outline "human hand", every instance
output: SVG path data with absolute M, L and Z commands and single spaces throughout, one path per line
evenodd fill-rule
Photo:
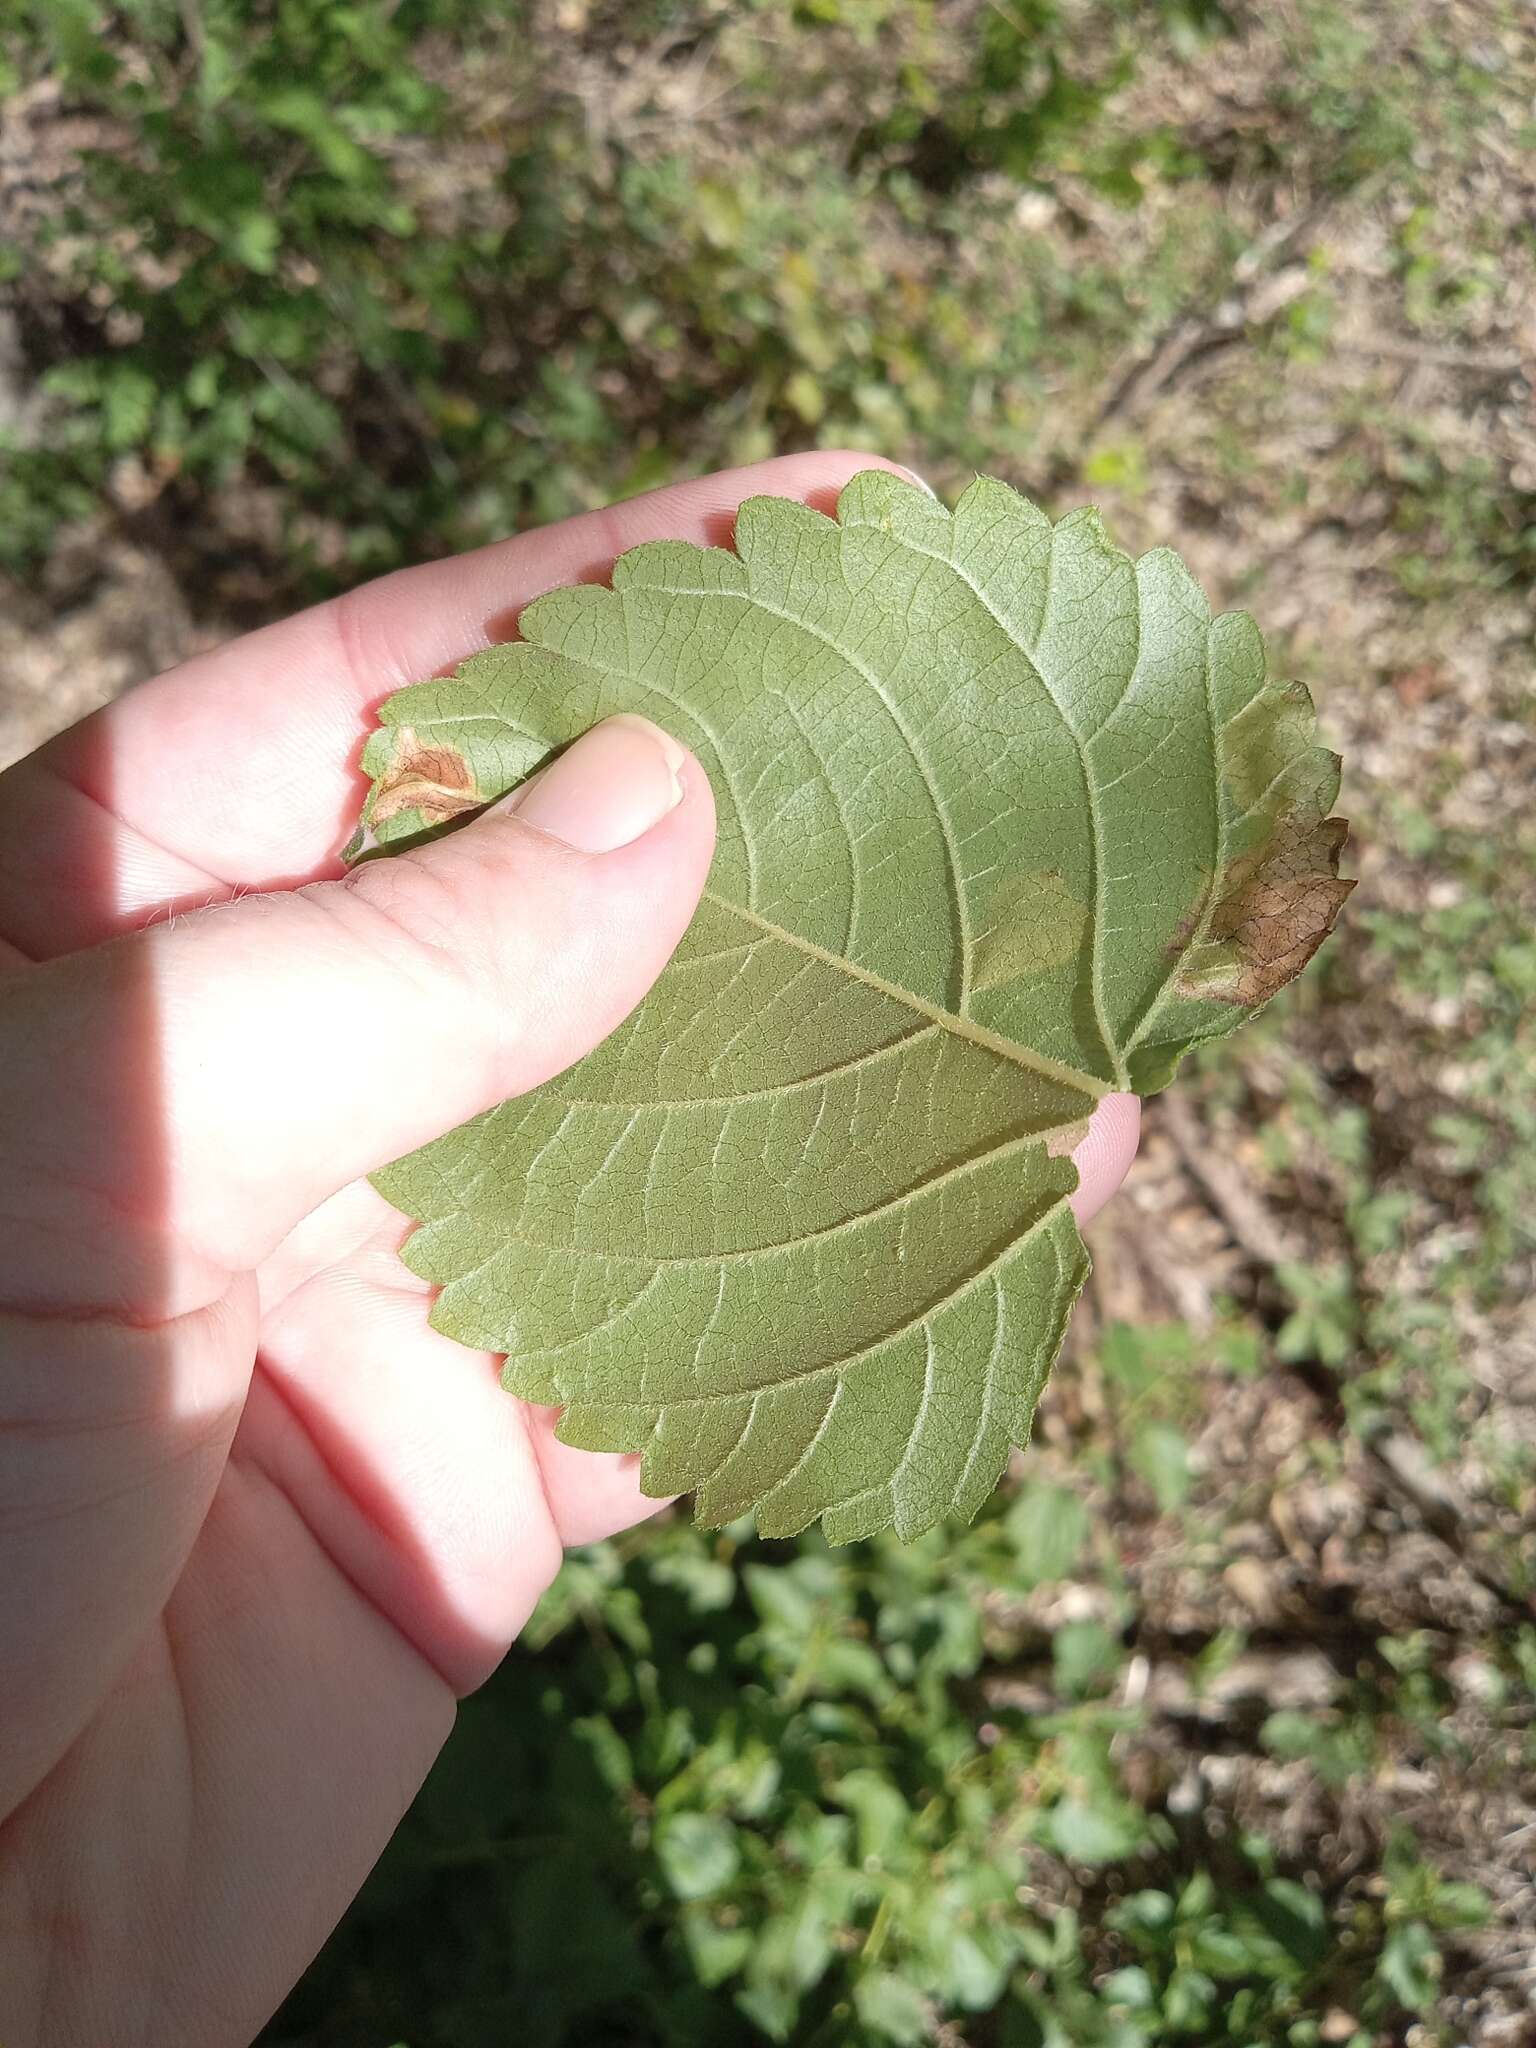
M 697 762 L 643 721 L 609 722 L 570 750 L 518 812 L 503 805 L 442 842 L 343 875 L 336 856 L 359 806 L 358 746 L 378 699 L 508 633 L 517 607 L 548 586 L 605 574 L 618 551 L 650 537 L 721 541 L 740 498 L 764 490 L 828 505 L 864 456 L 795 456 L 664 491 L 457 559 L 401 573 L 199 658 L 131 694 L 0 777 L 0 1730 L 0 2038 L 8 2044 L 245 2043 L 279 2002 L 365 1877 L 447 1736 L 458 1697 L 493 1670 L 557 1568 L 563 1544 L 601 1538 L 648 1514 L 633 1460 L 573 1452 L 499 1386 L 496 1362 L 432 1331 L 425 1290 L 393 1256 L 408 1228 L 361 1176 L 489 1105 L 539 1083 L 584 1053 L 642 998 L 692 916 L 714 843 L 711 795 Z M 1135 1100 L 1109 1097 L 1078 1154 L 1083 1218 L 1117 1187 L 1136 1145 Z

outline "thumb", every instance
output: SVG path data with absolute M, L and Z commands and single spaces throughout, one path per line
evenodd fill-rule
M 139 1073 L 138 1144 L 139 1186 L 104 1189 L 114 1206 L 155 1204 L 154 1228 L 225 1270 L 254 1265 L 304 1213 L 345 1183 L 567 1067 L 619 1023 L 645 994 L 685 931 L 703 886 L 713 846 L 714 812 L 706 777 L 690 753 L 647 720 L 622 714 L 592 728 L 520 789 L 452 836 L 293 892 L 244 898 L 56 964 L 87 986 L 53 994 L 53 1015 L 94 1018 L 117 1036 L 112 1059 L 80 1057 L 98 1029 L 72 1030 L 68 1058 L 46 1028 L 6 1035 L 40 1055 L 32 1081 L 13 1061 L 0 1094 L 44 1089 L 48 1150 L 63 1179 L 77 1145 L 87 1187 L 102 1186 L 102 1113 L 122 1124 L 122 1105 L 91 1104 L 92 1075 Z M 162 1158 L 144 1173 L 148 1119 L 158 1120 Z M 23 978 L 32 999 L 43 1000 L 54 969 Z M 123 1018 L 143 1049 L 136 1058 L 122 1047 Z

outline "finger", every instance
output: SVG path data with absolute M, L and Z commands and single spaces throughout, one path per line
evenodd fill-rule
M 0 1923 L 0 2022 L 9 2043 L 119 2044 L 153 2040 L 159 2048 L 232 2048 L 251 2041 L 318 1949 L 378 1858 L 453 1724 L 453 1696 L 435 1671 L 337 1570 L 256 1456 L 238 1441 L 221 1489 L 171 1597 L 83 1732 L 23 1806 L 0 1827 L 0 1866 L 7 1874 Z
M 1141 1108 L 1139 1096 L 1116 1092 L 1103 1097 L 1093 1110 L 1087 1135 L 1071 1155 L 1079 1173 L 1079 1185 L 1069 1201 L 1078 1224 L 1086 1224 L 1118 1191 L 1134 1158 L 1139 1140 Z
M 677 1496 L 651 1497 L 641 1490 L 641 1455 L 587 1451 L 562 1443 L 556 1434 L 562 1411 L 559 1407 L 525 1404 L 525 1424 L 539 1464 L 545 1497 L 563 1545 L 576 1546 L 605 1540 L 656 1514 Z
M 654 1512 L 661 1504 L 640 1493 L 638 1457 L 576 1452 L 554 1440 L 556 1410 L 531 1407 L 504 1392 L 499 1359 L 443 1337 L 426 1321 L 432 1290 L 399 1263 L 398 1246 L 411 1226 L 374 1196 L 376 1228 L 344 1261 L 303 1279 L 265 1321 L 260 1377 L 281 1401 L 265 1408 L 252 1397 L 242 1429 L 345 1577 L 385 1614 L 459 1693 L 478 1685 L 505 1652 L 555 1573 L 563 1545 L 599 1540 Z
M 208 653 L 138 688 L 0 777 L 0 932 L 33 959 L 49 958 L 135 926 L 156 909 L 220 900 L 236 889 L 286 886 L 339 871 L 336 856 L 356 819 L 366 787 L 356 764 L 370 709 L 400 685 L 440 671 L 514 632 L 516 613 L 534 596 L 564 583 L 606 579 L 616 555 L 643 541 L 664 538 L 718 545 L 729 541 L 735 510 L 749 495 L 780 494 L 830 509 L 841 486 L 861 468 L 900 466 L 848 451 L 811 451 L 676 485 L 448 560 L 407 569 Z
M 367 1179 L 353 1181 L 300 1220 L 259 1267 L 256 1275 L 263 1317 L 274 1314 L 297 1289 L 324 1270 L 349 1263 L 387 1236 L 393 1249 L 398 1249 L 409 1229 L 398 1210 L 384 1200 Z M 393 1271 L 397 1282 L 428 1293 L 428 1283 L 417 1279 L 401 1265 Z
M 247 1280 L 175 1319 L 110 1325 L 90 1315 L 78 1320 L 54 1302 L 41 1317 L 0 1304 L 0 1579 L 0 1816 L 36 1786 L 74 1740 L 161 1611 L 203 1522 L 237 1424 L 257 1331 L 255 1290 Z M 84 1282 L 92 1290 L 115 1284 L 92 1266 Z
M 541 1081 L 592 1046 L 643 995 L 691 916 L 712 848 L 712 806 L 703 774 L 678 745 L 640 720 L 597 726 L 512 800 L 448 840 L 297 894 L 252 899 L 0 982 L 0 1238 L 8 1253 L 0 1309 L 0 1352 L 12 1338 L 0 1399 L 0 1520 L 8 1566 L 0 1596 L 5 1641 L 29 1646 L 0 1672 L 0 1716 L 9 1731 L 0 1790 L 20 1794 L 61 1754 L 165 1599 L 201 1526 L 244 1402 L 255 1333 L 255 1287 L 229 1283 L 323 1195 L 462 1118 Z
M 71 1301 L 82 1279 L 69 1225 L 106 1211 L 118 1242 L 124 1217 L 189 1253 L 175 1263 L 181 1293 L 133 1303 L 139 1317 L 184 1313 L 189 1290 L 206 1299 L 210 1270 L 241 1270 L 263 1258 L 299 1217 L 347 1182 L 566 1067 L 616 1026 L 652 984 L 696 906 L 713 847 L 713 808 L 706 779 L 692 756 L 647 721 L 620 716 L 596 726 L 514 795 L 452 836 L 300 891 L 248 898 L 0 983 L 0 1120 L 44 1194 L 0 1180 L 0 1211 L 33 1220 L 28 1268 Z
M 426 1320 L 431 1296 L 412 1285 L 393 1249 L 378 1241 L 339 1267 L 316 1274 L 293 1292 L 264 1327 L 261 1367 L 241 1426 L 245 1455 L 258 1461 L 346 1580 L 411 1643 L 457 1694 L 474 1689 L 498 1663 L 558 1570 L 562 1539 L 547 1503 L 523 1405 L 500 1386 L 500 1360 L 441 1335 Z

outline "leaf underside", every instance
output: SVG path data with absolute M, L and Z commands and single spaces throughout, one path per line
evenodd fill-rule
M 1055 523 L 1000 482 L 978 479 L 952 511 L 882 471 L 849 483 L 833 520 L 794 502 L 760 497 L 740 509 L 733 552 L 661 541 L 623 555 L 608 587 L 560 588 L 523 611 L 520 638 L 390 698 L 363 760 L 373 784 L 352 854 L 415 843 L 516 785 L 561 745 L 612 711 L 643 711 L 691 745 L 712 780 L 721 826 L 709 889 L 675 960 L 626 1026 L 562 1077 L 469 1123 L 376 1176 L 381 1192 L 420 1224 L 403 1256 L 439 1290 L 432 1321 L 460 1342 L 505 1354 L 509 1389 L 565 1408 L 561 1437 L 584 1448 L 643 1452 L 642 1483 L 652 1495 L 692 1490 L 707 1525 L 755 1509 L 762 1534 L 788 1535 L 819 1516 L 834 1542 L 974 1514 L 1027 1432 L 1088 1263 L 1068 1202 L 1077 1177 L 1066 1155 L 1103 1092 L 1160 1089 L 1190 1046 L 1227 1032 L 1302 970 L 1342 903 L 1337 758 L 1320 748 L 1306 691 L 1266 681 L 1262 640 L 1246 615 L 1216 617 L 1174 553 L 1126 557 L 1087 510 Z

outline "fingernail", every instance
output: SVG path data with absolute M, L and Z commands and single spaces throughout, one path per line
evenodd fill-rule
M 938 494 L 928 482 L 916 472 L 904 464 L 894 464 L 897 472 L 933 499 L 938 499 Z
M 684 792 L 679 773 L 686 751 L 664 731 L 640 715 L 616 714 L 593 726 L 497 807 L 582 852 L 608 852 L 633 843 L 678 805 Z

